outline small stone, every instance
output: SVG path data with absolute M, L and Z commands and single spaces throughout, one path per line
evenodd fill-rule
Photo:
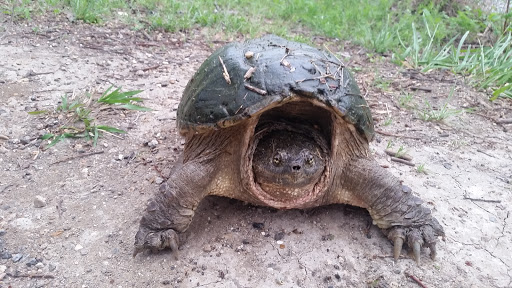
M 156 177 L 155 179 L 155 183 L 158 184 L 162 184 L 164 181 L 164 179 L 160 177 Z
M 250 59 L 254 56 L 254 52 L 251 51 L 247 51 L 245 54 L 246 59 Z
M 2 146 L 0 146 L 0 154 L 4 154 L 8 152 L 7 148 L 6 148 Z
M 335 239 L 333 238 L 335 238 L 333 234 L 329 234 L 327 235 L 323 235 L 321 239 L 323 241 L 331 241 Z
M 172 282 L 169 280 L 163 280 L 162 283 L 164 285 L 168 285 Z
M 56 265 L 52 263 L 49 263 L 48 268 L 50 272 L 54 271 L 56 269 Z
M 0 273 L 4 273 L 7 269 L 7 266 L 3 265 L 0 265 Z
M 46 199 L 43 197 L 39 195 L 34 198 L 34 207 L 36 208 L 40 208 L 45 207 L 47 203 L 46 204 Z
M 142 70 L 137 70 L 136 72 L 136 76 L 143 76 L 144 75 L 144 71 Z
M 75 251 L 79 251 L 79 250 L 83 249 L 83 246 L 79 244 L 77 244 L 74 248 Z
M 7 273 L 0 273 L 0 280 L 3 280 L 5 278 L 6 274 Z
M 279 245 L 280 245 L 284 243 L 284 242 L 280 240 L 275 243 Z
M 9 259 L 13 256 L 9 253 L 10 252 L 4 251 L 0 253 L 0 258 L 3 259 Z
M 30 258 L 26 263 L 26 265 L 29 267 L 34 266 L 39 262 L 35 259 L 37 258 Z
M 21 260 L 23 256 L 21 253 L 17 253 L 19 254 L 13 254 L 12 256 L 12 260 L 13 262 L 17 262 Z
M 274 240 L 278 241 L 283 239 L 285 235 L 284 231 L 283 231 L 276 233 L 274 236 Z
M 147 143 L 147 144 L 150 148 L 154 148 L 155 147 L 159 144 L 157 140 L 156 139 L 152 139 L 152 140 Z
M 5 229 L 0 229 L 0 237 L 5 235 L 7 233 Z
M 258 230 L 262 230 L 264 227 L 264 223 L 258 222 L 253 222 L 252 224 L 253 228 L 257 229 Z
M 207 244 L 204 246 L 203 247 L 203 251 L 207 253 L 211 252 L 213 249 L 211 245 Z
M 40 262 L 39 262 L 34 266 L 39 269 L 40 269 L 44 267 L 45 266 L 44 263 Z

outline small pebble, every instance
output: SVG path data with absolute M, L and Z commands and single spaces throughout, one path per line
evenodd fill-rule
M 0 258 L 3 259 L 9 259 L 13 256 L 9 253 L 10 252 L 4 251 L 0 253 Z
M 13 254 L 12 256 L 12 260 L 13 262 L 17 262 L 21 260 L 23 256 L 21 253 L 17 253 L 19 254 Z
M 279 245 L 283 244 L 285 242 L 281 241 L 277 241 L 276 243 Z
M 276 233 L 274 236 L 274 240 L 278 241 L 283 239 L 285 235 L 284 231 L 283 231 Z
M 157 140 L 155 139 L 154 139 L 150 141 L 146 144 L 151 148 L 154 148 L 155 147 L 159 144 Z
M 47 203 L 46 204 L 46 199 L 43 197 L 39 195 L 34 198 L 34 207 L 36 208 L 40 208 L 45 207 Z
M 54 271 L 56 269 L 56 265 L 52 263 L 49 263 L 48 268 L 50 272 Z
M 253 228 L 257 229 L 258 230 L 262 230 L 264 227 L 264 223 L 258 222 L 253 222 L 252 224 Z
M 8 268 L 4 265 L 0 265 L 0 273 L 4 273 L 7 269 Z
M 79 244 L 77 244 L 74 249 L 75 251 L 79 251 L 79 250 L 83 249 L 83 246 Z
M 30 258 L 26 263 L 26 265 L 30 267 L 35 265 L 39 262 L 35 259 L 37 258 Z
M 250 59 L 254 56 L 254 52 L 251 51 L 247 51 L 245 54 L 246 59 Z
M 7 233 L 5 229 L 0 229 L 0 237 L 5 235 Z

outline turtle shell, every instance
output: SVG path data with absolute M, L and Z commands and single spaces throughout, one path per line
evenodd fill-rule
M 177 116 L 178 128 L 182 133 L 206 131 L 212 129 L 218 129 L 234 125 L 272 105 L 273 106 L 294 97 L 314 99 L 323 103 L 330 107 L 346 121 L 353 124 L 358 131 L 370 141 L 374 138 L 374 128 L 369 108 L 352 75 L 340 61 L 333 55 L 304 44 L 289 41 L 273 35 L 268 35 L 261 38 L 250 40 L 244 43 L 230 43 L 215 51 L 201 66 L 187 85 L 178 108 Z

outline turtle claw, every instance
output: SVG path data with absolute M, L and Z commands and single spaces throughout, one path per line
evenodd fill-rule
M 158 231 L 154 231 L 149 229 L 145 227 L 140 227 L 135 237 L 135 245 L 133 256 L 134 257 L 139 253 L 145 250 L 151 250 L 152 252 L 156 252 L 164 249 L 169 248 L 173 251 L 174 257 L 177 258 L 177 253 L 179 246 L 179 239 L 178 235 L 174 230 L 170 229 Z
M 396 237 L 394 240 L 394 247 L 393 256 L 395 261 L 397 261 L 400 255 L 402 249 L 403 243 L 403 238 L 399 237 Z
M 437 250 L 436 249 L 437 236 L 444 236 L 444 230 L 433 217 L 431 223 L 420 226 L 413 227 L 395 226 L 385 231 L 388 238 L 392 241 L 394 246 L 393 253 L 394 260 L 397 261 L 400 255 L 404 241 L 407 241 L 408 248 L 412 249 L 413 258 L 419 265 L 421 258 L 421 246 L 430 247 L 430 256 L 432 260 L 435 260 Z
M 413 244 L 413 254 L 414 259 L 418 265 L 420 264 L 420 260 L 421 256 L 420 255 L 421 249 L 421 245 L 419 241 L 415 241 Z
M 435 260 L 437 252 L 436 249 L 436 243 L 434 242 L 435 243 L 431 243 L 429 247 L 430 249 L 430 256 L 432 260 Z

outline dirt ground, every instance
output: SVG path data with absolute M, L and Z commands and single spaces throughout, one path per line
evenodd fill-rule
M 146 202 L 170 172 L 184 145 L 175 128 L 176 109 L 182 92 L 188 80 L 206 57 L 223 43 L 204 31 L 197 30 L 188 34 L 142 33 L 115 24 L 98 27 L 71 23 L 64 19 L 36 19 L 28 25 L 3 19 L 0 37 L 0 287 L 350 287 L 426 287 L 512 287 L 512 208 L 512 140 L 510 124 L 498 124 L 496 120 L 512 118 L 511 100 L 486 101 L 489 96 L 464 84 L 464 79 L 442 71 L 421 73 L 369 58 L 364 50 L 346 43 L 328 42 L 332 50 L 341 51 L 348 67 L 352 68 L 371 107 L 379 134 L 371 146 L 377 160 L 425 200 L 446 231 L 446 239 L 438 244 L 438 258 L 433 262 L 424 250 L 419 267 L 406 253 L 395 264 L 391 256 L 392 246 L 377 227 L 369 225 L 371 218 L 365 210 L 349 206 L 336 205 L 305 211 L 284 211 L 252 206 L 233 200 L 211 197 L 203 201 L 188 232 L 188 241 L 182 245 L 177 261 L 169 252 L 132 255 L 134 236 Z M 106 124 L 129 131 L 126 135 L 104 135 L 95 147 L 83 140 L 68 139 L 44 151 L 45 142 L 37 138 L 66 123 L 55 114 L 29 115 L 29 111 L 54 110 L 65 93 L 73 100 L 89 90 L 96 97 L 111 85 L 122 86 L 124 90 L 143 89 L 144 105 L 155 109 L 149 113 L 110 108 L 93 112 L 98 124 Z M 451 109 L 476 108 L 475 113 L 462 113 L 448 118 L 443 122 L 425 122 L 409 106 L 425 107 L 426 100 L 438 109 L 448 102 Z M 390 143 L 394 149 L 405 147 L 416 168 L 393 162 L 383 152 Z M 428 174 L 416 171 L 422 163 Z M 326 40 L 318 38 L 314 41 L 320 45 Z M 405 102 L 405 93 L 413 96 Z

